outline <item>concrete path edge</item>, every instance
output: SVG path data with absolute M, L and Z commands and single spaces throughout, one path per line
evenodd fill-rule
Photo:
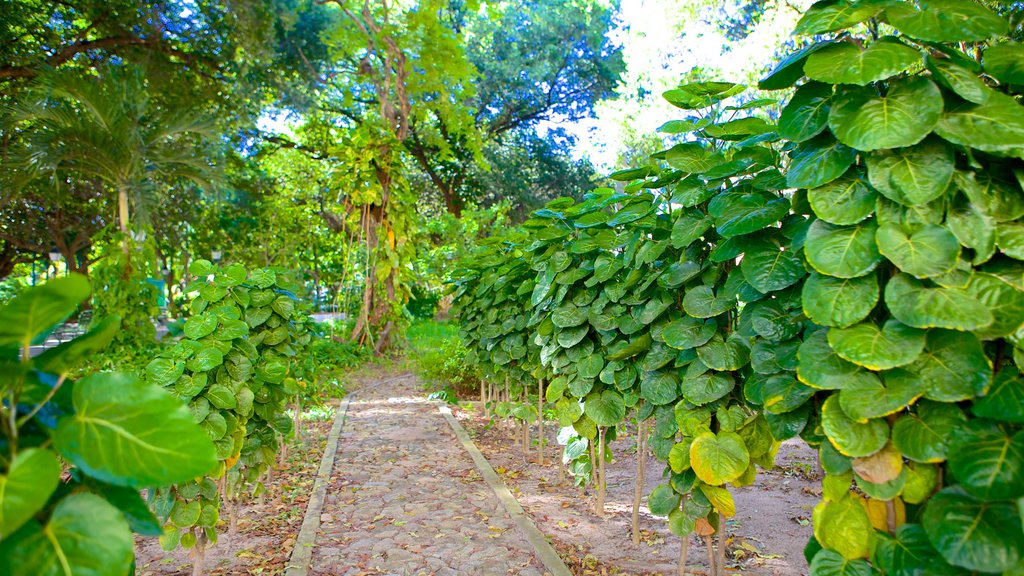
M 536 526 L 505 484 L 498 476 L 478 447 L 474 444 L 466 431 L 454 417 L 449 407 L 439 400 L 435 402 L 465 449 L 470 455 L 484 480 L 496 495 L 503 506 L 531 545 L 547 570 L 554 576 L 573 576 L 547 538 Z
M 311 567 L 312 555 L 320 525 L 320 519 L 334 465 L 340 433 L 344 425 L 351 399 L 347 396 L 335 417 L 333 424 L 328 436 L 324 451 L 300 530 L 285 570 L 285 576 L 307 576 Z

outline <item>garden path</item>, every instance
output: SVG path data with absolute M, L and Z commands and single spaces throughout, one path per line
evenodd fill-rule
M 416 376 L 408 375 L 365 385 L 351 395 L 347 416 L 339 440 L 312 556 L 310 574 L 348 576 L 377 574 L 400 575 L 504 575 L 543 576 L 546 572 L 534 550 L 504 508 L 493 490 L 487 485 L 435 403 L 426 400 Z

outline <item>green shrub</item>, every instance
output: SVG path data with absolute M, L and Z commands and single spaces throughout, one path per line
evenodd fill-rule
M 435 347 L 422 351 L 419 356 L 419 365 L 422 375 L 435 390 L 446 389 L 460 398 L 471 398 L 478 394 L 480 379 L 478 368 L 469 360 L 466 346 L 456 337 L 449 337 L 444 339 Z

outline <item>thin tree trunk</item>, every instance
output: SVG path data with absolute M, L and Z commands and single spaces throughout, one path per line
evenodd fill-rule
M 717 536 L 718 544 L 716 566 L 716 576 L 723 576 L 725 568 L 726 551 L 727 539 L 725 531 L 725 519 L 720 516 L 719 521 L 718 538 Z
M 301 441 L 302 429 L 301 414 L 302 416 L 302 406 L 301 395 L 297 394 L 296 397 L 294 423 L 294 439 L 297 443 Z
M 717 574 L 712 536 L 708 535 L 703 538 L 705 542 L 707 555 L 708 567 L 708 572 L 709 576 L 717 576 Z
M 686 576 L 686 565 L 689 543 L 689 535 L 684 535 L 681 539 L 681 547 L 677 572 L 678 576 Z
M 600 515 L 598 504 L 599 486 L 600 481 L 599 476 L 595 443 L 596 439 L 588 439 L 588 446 L 591 463 L 591 479 L 595 489 L 595 514 Z
M 637 433 L 637 469 L 635 481 L 632 515 L 632 537 L 634 544 L 640 544 L 639 513 L 645 481 L 646 450 L 645 441 L 645 435 L 646 421 L 639 421 Z
M 204 530 L 200 529 L 193 552 L 194 563 L 193 564 L 192 576 L 199 576 L 203 574 L 203 565 L 205 558 L 205 553 L 207 541 L 206 535 Z
M 597 514 L 600 518 L 605 516 L 605 503 L 607 486 L 605 472 L 605 445 L 606 427 L 599 427 L 598 432 L 598 443 L 597 452 L 600 470 L 597 499 Z
M 543 412 L 544 400 L 544 380 L 540 379 L 538 382 L 538 443 L 538 465 L 543 466 L 544 464 L 544 416 Z

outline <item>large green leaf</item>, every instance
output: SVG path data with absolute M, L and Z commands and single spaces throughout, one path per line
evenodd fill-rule
M 893 425 L 892 434 L 893 445 L 910 460 L 925 463 L 933 463 L 945 460 L 947 453 L 947 444 L 952 434 L 966 419 L 963 413 L 956 405 L 923 400 L 916 404 L 914 412 L 900 416 Z
M 882 373 L 883 381 L 876 378 L 864 378 L 853 381 L 839 392 L 839 402 L 844 413 L 858 422 L 866 422 L 870 419 L 884 417 L 902 410 L 921 397 L 929 384 L 914 373 L 900 368 Z
M 793 250 L 784 250 L 768 243 L 749 250 L 744 254 L 740 267 L 746 281 L 759 292 L 766 293 L 786 288 L 794 284 L 805 276 L 807 272 L 802 260 Z
M 828 334 L 828 342 L 840 357 L 871 370 L 885 370 L 909 364 L 919 356 L 925 345 L 925 332 L 905 325 L 896 320 L 889 320 L 881 327 L 871 322 L 865 322 L 843 329 L 831 329 Z
M 1018 43 L 1004 42 L 990 46 L 985 50 L 983 64 L 988 74 L 1007 84 L 1024 84 L 1024 46 Z
M 818 552 L 814 557 L 809 566 L 811 576 L 870 576 L 874 574 L 870 564 L 865 560 L 860 558 L 849 560 L 845 558 L 840 554 L 832 550 L 825 549 Z
M 764 192 L 755 191 L 748 193 L 721 193 L 708 204 L 708 213 L 715 217 L 715 224 L 720 235 L 726 238 L 757 232 L 770 225 L 783 219 L 789 212 L 790 204 L 787 198 Z
M 570 303 L 557 308 L 552 312 L 551 319 L 555 326 L 561 328 L 566 328 L 578 326 L 587 322 L 588 308 L 580 308 Z
M 974 403 L 971 410 L 975 415 L 1000 421 L 1019 423 L 1024 423 L 1024 381 L 1019 370 L 1010 366 L 1004 366 L 997 374 L 991 387 L 984 397 Z
M 184 372 L 185 366 L 183 362 L 173 360 L 169 358 L 156 358 L 146 365 L 146 371 L 147 380 L 151 383 L 160 386 L 167 386 L 175 382 L 181 377 Z
M 832 41 L 824 41 L 805 47 L 789 55 L 780 62 L 776 66 L 767 76 L 759 81 L 758 86 L 761 90 L 777 90 L 790 87 L 803 77 L 803 67 L 809 55 L 829 45 Z
M 800 407 L 813 396 L 816 390 L 801 383 L 790 373 L 784 373 L 768 376 L 762 388 L 762 399 L 764 408 L 767 413 L 774 414 L 788 413 Z
M 58 374 L 65 374 L 82 365 L 89 357 L 105 348 L 121 328 L 121 318 L 115 315 L 93 323 L 87 333 L 73 340 L 45 350 L 34 359 L 35 366 L 41 371 Z
M 962 488 L 975 497 L 987 501 L 1016 499 L 1024 494 L 1024 445 L 1024 433 L 1019 432 L 1012 436 L 993 423 L 973 420 L 956 430 L 949 442 L 949 469 Z
M 915 524 L 903 524 L 898 527 L 894 535 L 878 532 L 876 538 L 872 561 L 883 573 L 895 576 L 909 576 L 917 573 L 935 557 L 937 553 L 931 545 L 922 526 Z
M 49 450 L 32 448 L 18 453 L 9 465 L 6 475 L 0 475 L 0 541 L 8 537 L 42 508 L 59 484 L 61 469 L 54 453 Z
M 945 560 L 952 565 L 988 573 L 998 573 L 1014 568 L 1024 555 L 1024 530 L 1022 530 L 1021 517 L 1016 507 L 1010 503 L 988 503 L 977 500 L 956 487 L 950 487 L 942 490 L 929 501 L 925 508 L 922 523 L 932 544 Z
M 72 274 L 65 277 L 52 280 L 41 286 L 30 288 L 0 307 L 0 347 L 15 344 L 22 348 L 39 341 L 60 322 L 74 311 L 80 303 L 90 295 L 90 285 L 86 278 L 78 274 Z
M 711 285 L 702 285 L 687 291 L 683 299 L 683 307 L 686 313 L 696 318 L 711 318 L 727 312 L 736 306 L 736 300 L 734 296 L 722 294 L 717 295 Z
M 602 392 L 594 392 L 588 395 L 584 403 L 584 414 L 591 418 L 597 426 L 602 427 L 617 426 L 625 416 L 625 405 L 622 396 L 614 391 L 606 390 Z
M 661 334 L 661 338 L 668 346 L 681 350 L 695 348 L 708 342 L 717 332 L 717 322 L 712 318 L 705 320 L 684 316 L 665 327 Z
M 834 550 L 848 560 L 852 560 L 868 557 L 873 533 L 871 522 L 865 509 L 854 495 L 848 495 L 840 500 L 820 502 L 815 508 L 813 514 L 814 534 L 819 543 L 828 550 Z
M 843 177 L 819 187 L 808 190 L 808 200 L 815 214 L 821 219 L 829 223 L 837 225 L 851 225 L 862 221 L 873 213 L 876 205 L 877 193 L 870 187 L 861 174 L 851 168 Z
M 849 226 L 836 226 L 821 220 L 815 220 L 808 229 L 804 249 L 808 262 L 820 273 L 841 278 L 856 278 L 871 272 L 881 260 L 876 241 L 877 223 L 873 219 Z
M 679 382 L 676 376 L 669 372 L 646 372 L 641 379 L 640 386 L 640 396 L 654 405 L 664 405 L 673 402 L 677 399 L 679 392 Z
M 974 334 L 983 339 L 990 339 L 1009 335 L 1019 330 L 1021 325 L 1024 321 L 1024 291 L 992 275 L 981 273 L 976 273 L 971 277 L 967 287 L 967 292 L 974 298 L 989 308 L 994 319 L 992 323 L 983 328 L 976 329 Z
M 1003 222 L 1016 220 L 1024 216 L 1024 196 L 1021 192 L 1020 184 L 1003 178 L 997 173 L 958 172 L 956 176 L 956 183 L 962 191 L 977 208 L 998 222 Z
M 953 106 L 947 110 L 935 128 L 937 134 L 950 142 L 989 152 L 1006 153 L 1019 153 L 1024 146 L 1024 107 L 1011 101 L 997 99 L 981 104 L 964 103 Z
M 205 311 L 204 313 L 191 317 L 186 322 L 183 331 L 186 337 L 197 340 L 213 333 L 218 324 L 218 317 L 210 311 Z
M 875 377 L 856 365 L 841 358 L 830 346 L 827 337 L 827 330 L 818 330 L 805 338 L 798 351 L 798 362 L 797 375 L 801 382 L 818 389 L 840 389 L 854 380 L 866 374 L 870 377 Z
M 844 328 L 863 320 L 875 306 L 879 297 L 879 289 L 876 274 L 870 274 L 857 278 L 840 278 L 819 274 L 815 272 L 805 282 L 802 291 L 802 302 L 804 311 L 811 320 L 820 325 Z
M 865 47 L 855 42 L 836 42 L 809 56 L 804 66 L 804 72 L 809 78 L 830 84 L 854 84 L 862 86 L 894 76 L 911 68 L 921 62 L 921 53 L 892 37 L 885 37 Z
M 688 401 L 696 405 L 702 405 L 711 403 L 725 396 L 735 388 L 735 381 L 728 373 L 708 372 L 683 379 L 680 386 L 683 397 Z
M 696 209 L 685 209 L 680 211 L 674 223 L 670 238 L 672 246 L 676 248 L 682 248 L 687 246 L 704 235 L 707 230 L 714 224 L 714 220 Z
M 872 186 L 888 198 L 903 205 L 914 206 L 925 204 L 941 196 L 947 189 L 952 181 L 955 170 L 954 154 L 951 147 L 933 136 L 914 146 L 903 149 L 871 154 L 867 156 L 868 175 Z
M 950 271 L 956 266 L 960 251 L 959 241 L 946 227 L 934 225 L 924 225 L 909 235 L 899 224 L 886 223 L 879 228 L 876 235 L 879 252 L 891 261 L 903 271 L 919 278 L 923 278 L 942 275 Z
M 738 479 L 746 470 L 750 462 L 749 454 L 745 444 L 738 434 L 730 432 L 720 432 L 716 434 L 706 432 L 696 437 L 690 447 L 690 460 L 691 466 L 701 481 L 713 486 L 718 486 Z
M 995 221 L 962 195 L 957 193 L 952 200 L 947 211 L 946 226 L 957 238 L 963 246 L 974 250 L 975 256 L 972 260 L 974 264 L 979 264 L 989 259 L 995 253 L 996 235 L 996 226 Z
M 815 137 L 799 144 L 791 153 L 791 161 L 786 174 L 786 186 L 793 188 L 817 188 L 842 176 L 854 162 L 857 156 L 856 151 L 835 139 L 830 133 L 823 133 Z
M 671 486 L 667 484 L 663 484 L 654 488 L 648 498 L 648 507 L 653 515 L 660 516 L 666 516 L 671 512 L 678 509 L 681 500 L 681 496 L 673 490 Z
M 798 88 L 789 102 L 782 111 L 779 120 L 778 129 L 779 135 L 789 141 L 796 142 L 802 142 L 820 134 L 827 126 L 830 100 L 833 92 L 833 87 L 824 83 L 810 82 Z
M 186 367 L 193 372 L 206 372 L 214 369 L 222 364 L 224 359 L 223 353 L 218 348 L 211 346 L 207 346 L 198 351 L 195 356 L 186 363 Z
M 988 308 L 962 289 L 938 287 L 934 288 L 925 288 L 923 284 L 908 274 L 900 273 L 890 280 L 885 289 L 885 302 L 894 317 L 909 326 L 920 328 L 946 328 L 956 330 L 972 330 L 988 326 L 995 320 Z
M 842 30 L 858 24 L 876 16 L 884 9 L 885 4 L 878 0 L 863 0 L 850 3 L 844 2 L 818 2 L 813 5 L 804 13 L 793 31 L 793 35 L 815 35 Z
M 209 471 L 216 463 L 213 446 L 206 433 L 194 423 L 192 413 L 169 393 L 158 387 L 120 373 L 100 373 L 85 378 L 76 384 L 73 391 L 73 402 L 77 413 L 60 419 L 54 435 L 54 445 L 63 456 L 91 476 L 112 484 L 139 488 L 167 485 L 192 479 Z
M 992 37 L 1006 35 L 1008 28 L 1006 20 L 979 4 L 972 1 L 954 0 L 917 0 L 915 7 L 915 2 L 895 3 L 886 9 L 886 21 L 904 34 L 920 40 L 937 42 L 983 41 Z
M 847 88 L 838 90 L 834 97 L 829 117 L 829 126 L 840 142 L 857 150 L 864 151 L 911 146 L 920 142 L 936 127 L 942 115 L 944 105 L 940 90 L 933 82 L 921 76 L 915 76 L 908 79 L 893 80 L 886 95 L 880 96 L 871 88 Z
M 134 544 L 128 523 L 121 512 L 96 495 L 87 493 L 71 494 L 59 502 L 45 526 L 32 520 L 13 535 L 0 542 L 0 573 L 12 576 L 123 576 L 131 570 Z
M 697 356 L 709 369 L 721 371 L 731 371 L 740 369 L 748 363 L 750 358 L 750 345 L 744 338 L 738 335 L 732 335 L 726 340 L 717 334 L 705 344 L 697 348 Z
M 872 419 L 864 423 L 857 422 L 843 411 L 840 404 L 838 394 L 832 394 L 821 407 L 822 426 L 829 440 L 836 449 L 844 455 L 855 458 L 870 456 L 883 448 L 888 441 L 890 429 L 887 423 L 881 419 Z

